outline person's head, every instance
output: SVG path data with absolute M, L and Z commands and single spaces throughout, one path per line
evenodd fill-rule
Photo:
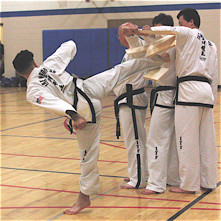
M 21 52 L 17 54 L 12 63 L 17 73 L 22 76 L 27 77 L 34 68 L 35 66 L 36 68 L 36 63 L 34 62 L 33 55 L 34 57 L 33 53 L 27 50 L 22 50 Z
M 152 25 L 155 26 L 174 26 L 174 22 L 172 16 L 164 14 L 165 13 L 160 13 L 160 14 L 154 17 L 152 21 Z
M 194 28 L 199 28 L 200 26 L 200 17 L 198 13 L 195 9 L 191 8 L 186 8 L 182 10 L 178 13 L 177 18 L 179 21 L 179 25 L 182 26 L 188 27 L 193 29 Z
M 129 45 L 123 33 L 122 28 L 121 30 L 122 25 L 120 25 L 118 29 L 118 38 L 122 46 L 129 48 Z

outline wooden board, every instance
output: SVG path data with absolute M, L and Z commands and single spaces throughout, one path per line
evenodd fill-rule
M 125 50 L 128 55 L 133 55 L 141 53 L 145 53 L 147 49 L 148 45 L 144 46 L 143 46 L 131 48 Z
M 176 37 L 174 36 L 167 36 L 165 37 L 164 37 L 158 40 L 153 44 L 152 44 L 147 47 L 146 54 L 145 56 L 148 58 L 160 53 L 169 49 L 175 46 L 176 44 Z
M 160 68 L 154 69 L 150 71 L 146 74 L 144 76 L 145 79 L 148 79 L 153 81 L 157 81 L 165 74 L 166 74 L 169 69 L 167 68 L 162 67 Z
M 176 37 L 174 36 L 168 36 L 170 35 L 163 37 L 159 39 L 152 43 L 153 44 L 138 47 L 132 48 L 127 49 L 125 50 L 128 55 L 137 55 L 144 52 L 147 54 L 144 56 L 149 57 L 151 57 L 166 50 L 170 49 L 170 48 L 175 46 L 176 44 Z

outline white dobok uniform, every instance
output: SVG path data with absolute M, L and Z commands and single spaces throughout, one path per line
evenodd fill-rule
M 192 29 L 185 27 L 165 27 L 153 27 L 152 30 L 172 30 L 178 32 L 176 47 L 176 57 L 177 87 L 175 113 L 175 125 L 177 145 L 179 161 L 179 170 L 181 181 L 180 187 L 185 190 L 198 192 L 201 186 L 205 188 L 215 188 L 217 180 L 217 156 L 215 130 L 214 124 L 213 111 L 212 107 L 216 104 L 218 74 L 217 63 L 217 50 L 215 44 L 207 40 L 202 32 L 198 29 Z
M 128 184 L 136 188 L 144 188 L 146 185 L 147 177 L 148 173 L 147 168 L 146 145 L 146 115 L 148 103 L 148 96 L 147 92 L 143 89 L 139 94 L 132 94 L 132 107 L 130 106 L 127 96 L 120 99 L 118 103 L 119 107 L 119 111 L 120 123 L 123 133 L 125 145 L 127 150 L 128 160 L 128 172 L 130 180 Z M 148 81 L 143 78 L 143 75 L 148 72 L 141 71 L 130 77 L 125 79 L 122 83 L 114 88 L 114 92 L 116 96 L 120 96 L 125 93 L 129 94 L 131 92 L 127 90 L 127 84 L 132 85 L 132 90 L 141 89 L 148 86 Z M 130 37 L 126 37 L 128 43 L 131 48 L 141 45 L 144 43 L 138 36 L 132 36 Z M 122 60 L 122 63 L 129 60 L 134 59 L 134 56 L 125 54 Z M 141 109 L 137 109 L 131 110 L 135 105 L 139 107 L 144 107 Z M 135 136 L 137 132 L 137 137 Z
M 59 116 L 70 117 L 67 113 L 68 110 L 76 112 L 87 119 L 89 122 L 85 128 L 81 130 L 77 130 L 77 137 L 81 160 L 80 164 L 81 170 L 80 184 L 81 192 L 87 195 L 92 195 L 98 193 L 99 183 L 99 176 L 97 163 L 99 152 L 100 130 L 99 131 L 101 114 L 101 100 L 110 93 L 117 84 L 130 75 L 145 69 L 152 69 L 162 64 L 162 60 L 158 59 L 150 62 L 146 59 L 135 59 L 116 66 L 113 68 L 85 80 L 77 79 L 75 84 L 73 80 L 75 79 L 68 73 L 65 70 L 69 63 L 74 57 L 77 51 L 75 43 L 73 41 L 69 41 L 62 44 L 56 51 L 56 52 L 46 59 L 40 67 L 34 68 L 29 77 L 27 83 L 27 100 L 31 103 L 43 108 Z M 96 122 L 93 120 L 94 114 L 96 118 Z M 72 107 L 75 103 L 76 108 Z M 75 98 L 77 94 L 78 99 Z
M 167 52 L 170 58 L 170 62 L 166 62 L 160 67 L 165 67 L 169 69 L 167 73 L 160 78 L 154 85 L 154 88 L 152 92 L 156 92 L 155 93 L 152 100 L 153 104 L 150 105 L 154 107 L 153 108 L 148 135 L 147 141 L 147 145 L 148 167 L 149 171 L 148 184 L 146 188 L 153 191 L 161 193 L 166 190 L 166 184 L 173 185 L 179 185 L 180 180 L 179 177 L 179 173 L 178 158 L 176 146 L 175 128 L 174 117 L 174 105 L 176 82 L 175 55 L 176 48 L 172 48 L 165 52 Z

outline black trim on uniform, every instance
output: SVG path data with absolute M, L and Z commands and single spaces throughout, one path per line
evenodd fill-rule
M 175 109 L 175 107 L 173 106 L 169 106 L 157 104 L 154 105 L 162 108 Z
M 88 103 L 91 111 L 92 117 L 92 121 L 88 121 L 87 123 L 96 123 L 96 117 L 95 110 L 93 104 L 88 96 L 79 88 L 77 86 L 76 81 L 77 83 L 77 78 L 73 78 L 73 82 L 75 86 L 74 95 L 74 102 L 73 106 L 77 111 L 77 105 L 78 99 L 77 92 L 83 96 Z
M 76 81 L 77 83 L 77 78 L 75 77 L 73 77 L 73 82 L 75 86 L 74 93 L 74 100 L 73 107 L 74 107 L 76 111 L 77 109 L 78 97 L 77 93 L 79 93 L 85 98 L 89 105 L 91 111 L 92 117 L 92 121 L 88 121 L 87 123 L 96 123 L 96 117 L 95 110 L 93 104 L 88 96 L 79 88 L 77 86 Z M 73 133 L 73 130 L 72 119 L 69 119 L 69 123 L 67 125 L 71 134 Z
M 73 82 L 75 86 L 74 93 L 74 101 L 73 106 L 75 109 L 76 111 L 77 109 L 77 101 L 78 103 L 77 89 L 76 84 L 77 78 L 73 78 Z
M 176 104 L 176 105 L 189 106 L 197 106 L 204 107 L 213 108 L 214 105 L 202 103 L 190 102 L 182 102 L 178 101 Z

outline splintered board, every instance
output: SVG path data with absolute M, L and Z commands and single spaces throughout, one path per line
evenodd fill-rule
M 154 81 L 157 81 L 170 69 L 162 67 L 161 68 L 155 69 L 152 70 L 148 72 L 148 73 L 144 75 L 144 78 Z

